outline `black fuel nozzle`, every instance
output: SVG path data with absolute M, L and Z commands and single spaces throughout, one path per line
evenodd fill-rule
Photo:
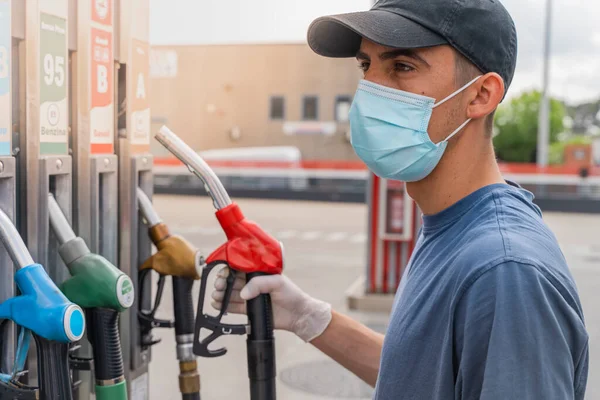
M 138 318 L 141 334 L 141 342 L 142 346 L 147 347 L 153 346 L 161 341 L 160 339 L 155 339 L 151 333 L 152 329 L 157 328 L 175 328 L 175 322 L 171 320 L 160 319 L 155 317 L 158 308 L 162 300 L 165 281 L 165 275 L 159 274 L 159 279 L 157 285 L 157 293 L 151 310 L 144 310 L 142 307 L 143 301 L 139 300 Z M 139 270 L 139 286 L 138 284 L 140 294 L 144 294 L 144 284 L 146 276 L 152 270 L 150 269 Z

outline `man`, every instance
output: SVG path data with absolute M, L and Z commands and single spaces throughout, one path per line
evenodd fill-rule
M 496 163 L 492 142 L 492 118 L 513 78 L 517 53 L 516 31 L 512 19 L 498 0 L 381 0 L 369 11 L 319 18 L 309 26 L 308 43 L 317 54 L 330 57 L 356 57 L 364 73 L 350 111 L 352 145 L 358 155 L 377 176 L 406 182 L 408 192 L 423 212 L 423 228 L 397 294 L 386 335 L 382 335 L 337 312 L 327 304 L 309 296 L 284 276 L 258 277 L 246 284 L 244 277 L 237 278 L 229 312 L 245 313 L 245 301 L 262 293 L 271 294 L 276 328 L 293 332 L 375 387 L 374 399 L 412 399 L 435 400 L 460 399 L 584 399 L 588 369 L 588 337 L 576 286 L 554 236 L 544 223 L 539 208 L 532 203 L 532 195 L 516 185 L 504 181 Z M 223 270 L 215 283 L 213 306 L 220 309 L 227 271 Z

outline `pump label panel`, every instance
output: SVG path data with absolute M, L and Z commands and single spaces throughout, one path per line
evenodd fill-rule
M 68 70 L 67 41 L 67 19 L 41 12 L 40 17 L 40 141 L 40 154 L 68 154 L 68 107 L 67 98 Z
M 150 141 L 150 109 L 148 96 L 149 62 L 149 44 L 138 40 L 133 40 L 132 47 L 132 73 L 130 76 L 132 92 L 129 94 L 131 103 L 131 112 L 129 124 L 129 129 L 131 133 L 131 144 L 135 146 L 136 152 L 148 152 Z
M 113 75 L 113 68 L 112 33 L 91 27 L 91 89 L 90 132 L 91 153 L 113 153 L 114 149 L 113 145 L 114 141 L 114 119 L 113 90 L 114 86 Z
M 11 72 L 10 68 L 11 56 L 11 28 L 10 3 L 4 0 L 0 0 L 0 156 L 11 155 L 11 113 L 10 78 Z
M 92 21 L 96 23 L 105 25 L 108 27 L 112 27 L 112 0 L 91 0 L 92 10 Z
M 129 308 L 133 305 L 134 299 L 134 291 L 133 284 L 130 278 L 126 275 L 122 275 L 117 282 L 117 297 L 119 302 L 121 306 L 125 308 Z

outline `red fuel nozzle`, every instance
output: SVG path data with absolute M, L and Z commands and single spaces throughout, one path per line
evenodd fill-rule
M 281 274 L 283 269 L 283 256 L 280 242 L 267 233 L 255 223 L 246 219 L 235 202 L 216 212 L 217 218 L 227 237 L 228 241 L 212 253 L 206 260 L 207 264 L 218 261 L 225 262 L 233 269 L 245 273 L 261 272 L 268 274 Z

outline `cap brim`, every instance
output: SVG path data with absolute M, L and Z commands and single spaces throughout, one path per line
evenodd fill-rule
M 389 11 L 381 10 L 370 10 L 368 11 L 350 13 L 321 17 L 312 22 L 308 30 L 307 40 L 310 47 L 314 52 L 322 56 L 339 58 L 346 57 L 355 57 L 360 48 L 362 37 L 381 45 L 394 48 L 420 48 L 446 44 L 447 42 L 442 36 L 407 18 Z

